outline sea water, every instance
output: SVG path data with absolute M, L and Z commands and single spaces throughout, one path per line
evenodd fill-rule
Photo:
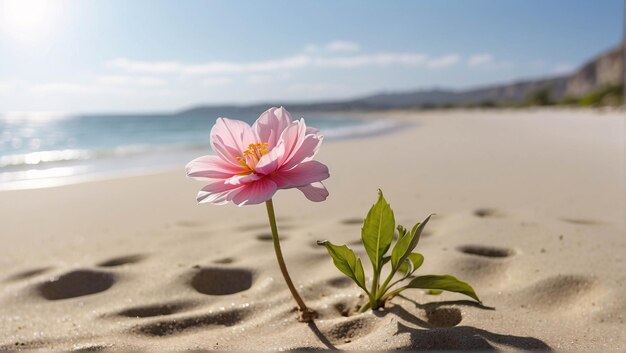
M 220 112 L 201 112 L 178 114 L 117 114 L 81 115 L 42 113 L 12 113 L 0 114 L 0 190 L 20 189 L 46 187 L 117 176 L 144 174 L 165 170 L 180 168 L 182 173 L 187 162 L 196 157 L 212 153 L 209 142 L 209 132 Z M 295 118 L 304 117 L 308 126 L 319 128 L 327 141 L 366 136 L 396 129 L 399 125 L 389 120 L 360 120 L 346 114 L 327 114 L 304 113 L 291 115 Z M 251 125 L 259 114 L 241 112 L 236 115 L 227 117 L 248 121 Z

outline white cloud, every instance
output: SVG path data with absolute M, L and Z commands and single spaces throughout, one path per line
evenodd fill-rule
M 322 45 L 312 43 L 308 44 L 303 48 L 303 52 L 311 54 L 323 52 L 338 53 L 355 52 L 360 50 L 361 48 L 359 44 L 355 42 L 343 40 L 335 40 Z
M 569 63 L 560 63 L 556 65 L 553 70 L 553 73 L 558 74 L 564 74 L 572 72 L 575 68 L 575 66 Z
M 127 71 L 126 72 L 160 74 L 186 74 L 190 75 L 199 74 L 234 74 L 256 72 L 264 72 L 300 68 L 309 65 L 310 58 L 306 55 L 298 55 L 284 58 L 271 60 L 244 63 L 217 61 L 198 64 L 185 64 L 174 61 L 157 62 L 131 60 L 126 58 L 118 58 L 108 62 L 109 66 Z
M 469 57 L 467 61 L 467 65 L 470 67 L 485 66 L 487 66 L 494 63 L 494 59 L 492 55 L 487 53 L 484 53 L 480 54 L 476 54 Z
M 273 77 L 269 75 L 251 75 L 246 78 L 246 82 L 253 84 L 257 84 L 266 83 L 273 81 Z
M 202 86 L 213 87 L 217 87 L 221 86 L 228 85 L 234 82 L 233 78 L 227 77 L 211 77 L 201 81 Z
M 147 72 L 157 74 L 172 73 L 176 73 L 180 71 L 182 66 L 179 62 L 171 61 L 161 61 L 157 62 L 141 61 L 130 60 L 125 58 L 116 58 L 108 63 L 109 66 L 122 69 L 126 71 L 133 72 Z
M 101 76 L 96 79 L 96 83 L 104 85 L 123 86 L 152 86 L 152 87 L 165 85 L 168 82 L 161 78 L 150 76 L 138 76 L 116 75 L 111 75 L 107 76 Z
M 417 65 L 421 65 L 427 62 L 427 56 L 420 53 L 380 53 L 376 54 L 362 55 L 354 56 L 334 57 L 330 58 L 326 57 L 316 57 L 313 63 L 317 66 L 335 68 L 351 68 L 367 66 L 388 66 L 397 64 L 410 66 Z
M 256 74 L 311 68 L 354 68 L 370 66 L 378 66 L 382 67 L 394 65 L 413 66 L 419 66 L 436 69 L 452 66 L 460 61 L 461 57 L 456 54 L 450 54 L 440 57 L 432 58 L 425 54 L 419 53 L 381 53 L 341 56 L 327 56 L 304 54 L 270 60 L 244 63 L 219 61 L 196 64 L 185 64 L 173 61 L 165 62 L 157 61 L 153 62 L 132 60 L 125 58 L 120 58 L 113 60 L 108 63 L 112 67 L 131 73 L 139 73 L 156 75 L 163 74 L 204 75 L 218 74 L 222 75 L 251 73 Z
M 513 63 L 507 61 L 503 61 L 497 60 L 492 54 L 488 53 L 480 53 L 469 56 L 466 62 L 467 66 L 472 69 L 490 70 L 494 70 L 507 69 L 513 67 Z
M 336 40 L 327 44 L 325 47 L 326 50 L 332 52 L 352 52 L 360 50 L 360 45 L 357 43 L 349 41 L 337 40 Z
M 237 73 L 264 72 L 277 71 L 281 70 L 302 68 L 309 64 L 310 58 L 305 55 L 298 55 L 285 58 L 263 61 L 244 63 L 222 62 L 211 62 L 203 64 L 184 66 L 180 73 L 187 74 L 194 74 Z
M 445 68 L 454 65 L 460 61 L 461 59 L 460 55 L 454 54 L 450 54 L 437 58 L 433 58 L 428 60 L 427 65 L 427 67 L 432 68 L 438 69 L 441 68 Z

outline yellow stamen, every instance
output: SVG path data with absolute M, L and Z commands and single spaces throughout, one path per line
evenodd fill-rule
M 242 156 L 236 158 L 239 163 L 243 166 L 247 168 L 252 171 L 260 159 L 270 151 L 268 150 L 269 144 L 267 143 L 255 143 L 253 144 L 249 144 L 248 149 L 242 152 Z

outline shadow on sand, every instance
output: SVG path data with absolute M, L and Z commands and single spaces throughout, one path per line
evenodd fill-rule
M 416 307 L 425 311 L 428 321 L 418 318 L 402 307 L 397 305 L 384 311 L 374 312 L 374 315 L 381 317 L 393 314 L 403 321 L 411 323 L 420 328 L 409 327 L 398 320 L 396 335 L 409 333 L 411 346 L 401 348 L 408 349 L 441 351 L 446 350 L 471 351 L 496 351 L 502 348 L 529 350 L 552 351 L 551 347 L 537 338 L 500 334 L 469 326 L 455 326 L 461 321 L 460 310 L 449 306 L 471 306 L 486 310 L 495 310 L 495 308 L 484 306 L 476 302 L 463 300 L 435 302 L 420 304 L 406 298 L 405 299 L 414 303 Z M 338 350 L 313 322 L 308 324 L 310 328 L 326 348 L 333 350 Z
M 495 310 L 495 308 L 486 306 L 473 301 L 465 300 L 433 302 L 421 304 L 402 296 L 406 300 L 412 302 L 416 307 L 425 311 L 428 321 L 423 320 L 415 316 L 400 306 L 395 306 L 384 312 L 380 312 L 381 316 L 390 315 L 395 315 L 407 322 L 413 323 L 422 329 L 409 327 L 399 322 L 397 334 L 406 333 L 410 334 L 412 345 L 405 348 L 424 350 L 479 350 L 483 351 L 498 350 L 495 345 L 514 349 L 531 350 L 552 351 L 551 347 L 544 342 L 536 338 L 493 333 L 485 330 L 469 326 L 456 326 L 461 320 L 461 314 L 459 309 L 449 306 L 470 306 L 485 310 Z
M 330 341 L 319 329 L 315 323 L 314 321 L 308 323 L 309 328 L 313 331 L 314 334 L 318 337 L 321 342 L 325 346 L 329 349 L 334 350 L 338 350 Z

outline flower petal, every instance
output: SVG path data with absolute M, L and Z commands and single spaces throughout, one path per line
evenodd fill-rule
M 315 202 L 320 202 L 326 200 L 329 194 L 328 190 L 325 187 L 321 182 L 316 182 L 318 183 L 313 183 L 309 185 L 303 186 L 298 188 L 305 196 L 308 200 Z
M 242 166 L 233 166 L 232 164 L 225 161 L 220 157 L 215 155 L 206 155 L 193 160 L 186 165 L 186 172 L 187 176 L 195 179 L 204 180 L 209 178 L 226 179 L 238 174 L 245 172 L 246 169 Z
M 312 183 L 319 182 L 326 179 L 330 176 L 329 171 L 327 166 L 317 161 L 310 161 L 299 164 L 295 168 L 288 170 L 280 170 L 271 177 L 281 190 L 282 189 L 305 186 Z
M 280 167 L 280 161 L 282 160 L 285 153 L 285 147 L 283 141 L 279 141 L 278 145 L 261 158 L 255 167 L 255 172 L 265 175 L 269 175 L 275 171 Z
M 282 107 L 278 108 L 273 107 L 261 114 L 261 115 L 253 125 L 252 128 L 258 138 L 258 142 L 265 142 L 269 144 L 269 149 L 273 149 L 277 144 L 282 132 L 291 124 L 292 120 L 288 111 Z
M 198 193 L 197 198 L 198 203 L 210 203 L 218 205 L 221 205 L 225 204 L 232 199 L 232 194 L 234 190 L 241 187 L 241 185 L 235 185 L 227 184 L 223 181 L 219 181 L 207 185 Z
M 284 144 L 284 151 L 283 155 L 279 161 L 280 166 L 284 165 L 288 160 L 289 162 L 290 157 L 297 148 L 306 135 L 306 126 L 303 125 L 303 120 L 292 122 L 283 132 L 280 137 L 278 144 Z
M 235 185 L 243 184 L 253 182 L 258 180 L 263 177 L 255 173 L 249 173 L 251 174 L 239 175 L 235 175 L 225 180 L 225 183 Z
M 291 155 L 283 164 L 282 168 L 286 169 L 290 169 L 294 167 L 298 164 L 312 160 L 319 150 L 320 147 L 323 140 L 323 136 L 314 134 L 310 134 L 305 136 L 303 140 L 294 150 Z
M 285 152 L 283 157 L 279 163 L 281 169 L 290 169 L 299 163 L 311 160 L 318 151 L 323 140 L 323 136 L 316 132 L 316 129 L 308 128 L 303 118 L 298 121 L 295 121 L 285 130 L 281 136 L 281 140 L 284 141 L 285 147 Z
M 264 202 L 272 198 L 272 197 L 277 190 L 277 184 L 268 178 L 263 178 L 256 181 L 242 185 L 237 190 L 233 192 L 232 201 L 239 206 L 257 204 Z
M 238 165 L 236 158 L 241 156 L 243 151 L 248 150 L 248 145 L 256 142 L 255 136 L 250 126 L 246 123 L 242 121 L 229 119 L 220 117 L 217 120 L 210 133 L 211 141 L 211 146 L 218 156 L 224 160 L 234 165 Z

